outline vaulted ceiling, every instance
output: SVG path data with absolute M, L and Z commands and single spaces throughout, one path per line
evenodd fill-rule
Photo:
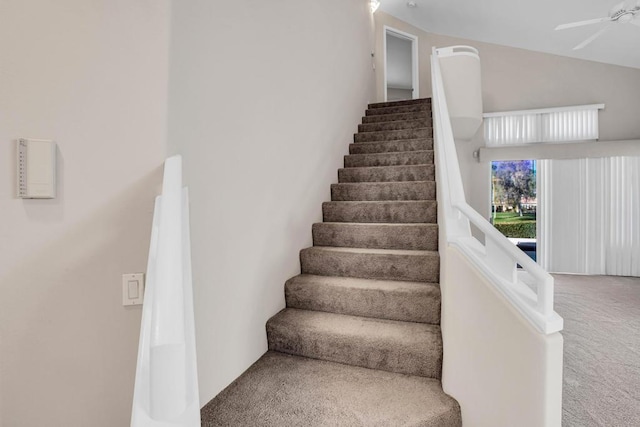
M 560 24 L 609 16 L 610 9 L 622 0 L 412 0 L 416 7 L 408 7 L 408 0 L 381 0 L 380 9 L 404 21 L 429 32 L 577 58 L 631 67 L 640 68 L 640 26 L 620 23 L 601 23 L 557 31 L 553 30 Z M 573 48 L 607 25 L 612 26 L 604 34 L 579 51 Z M 640 4 L 640 0 L 626 0 L 625 5 L 628 10 Z

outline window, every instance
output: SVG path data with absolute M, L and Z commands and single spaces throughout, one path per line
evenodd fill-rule
M 536 170 L 537 164 L 535 160 L 518 160 L 514 161 L 492 161 L 492 223 L 498 230 L 529 255 L 532 259 L 536 260 L 536 233 L 537 203 Z
M 547 142 L 561 142 L 574 141 L 597 140 L 599 136 L 598 117 L 598 110 L 604 108 L 603 104 L 530 110 L 490 113 L 484 114 L 485 141 L 488 147 Z

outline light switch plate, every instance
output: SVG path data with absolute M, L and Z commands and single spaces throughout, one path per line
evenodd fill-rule
M 131 273 L 122 275 L 122 290 L 123 306 L 142 305 L 144 296 L 144 273 Z

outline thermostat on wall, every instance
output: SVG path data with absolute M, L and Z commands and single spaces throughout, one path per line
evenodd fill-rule
M 46 199 L 55 198 L 56 194 L 56 145 L 54 141 L 48 140 L 41 140 L 20 138 L 17 142 L 17 194 L 19 198 L 31 199 L 42 198 Z

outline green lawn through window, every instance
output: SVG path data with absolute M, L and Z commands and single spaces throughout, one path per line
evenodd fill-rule
M 536 222 L 536 214 L 525 214 L 521 217 L 518 213 L 514 212 L 499 212 L 495 214 L 494 224 L 506 223 L 525 222 Z

